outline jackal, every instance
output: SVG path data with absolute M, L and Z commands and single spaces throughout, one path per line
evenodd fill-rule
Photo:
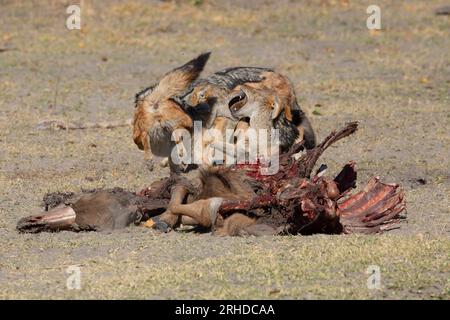
M 153 154 L 162 157 L 168 157 L 170 172 L 181 174 L 186 178 L 196 181 L 198 166 L 194 164 L 180 165 L 175 163 L 172 157 L 172 149 L 184 150 L 182 138 L 178 134 L 184 130 L 191 132 L 193 128 L 193 122 L 196 116 L 185 111 L 176 97 L 182 95 L 200 74 L 209 58 L 210 53 L 204 53 L 180 67 L 176 68 L 165 75 L 158 84 L 149 87 L 136 94 L 133 128 L 133 138 L 138 147 L 145 151 L 146 158 L 150 160 Z M 162 214 L 149 221 L 146 225 L 165 231 L 179 222 L 179 216 L 172 214 L 169 209 Z M 190 190 L 180 185 L 172 188 L 171 193 L 170 206 L 183 203 Z
M 203 54 L 166 74 L 159 82 L 159 83 L 149 87 L 136 94 L 135 105 L 135 110 L 133 124 L 133 140 L 140 149 L 145 151 L 146 159 L 151 160 L 152 154 L 163 157 L 169 157 L 169 164 L 172 170 L 176 170 L 176 166 L 172 162 L 170 157 L 173 147 L 181 142 L 181 137 L 174 136 L 175 143 L 171 142 L 172 133 L 176 133 L 178 129 L 183 129 L 190 130 L 193 125 L 193 120 L 172 97 L 179 95 L 186 90 L 191 83 L 198 78 L 208 60 L 210 52 Z
M 209 57 L 209 53 L 202 55 L 165 75 L 157 85 L 149 87 L 137 94 L 136 99 L 136 109 L 133 125 L 134 129 L 133 138 L 138 147 L 144 150 L 147 158 L 151 158 L 151 153 L 164 157 L 168 157 L 171 172 L 185 173 L 187 177 L 195 179 L 197 165 L 180 166 L 175 164 L 170 156 L 175 145 L 183 145 L 181 136 L 174 136 L 175 143 L 171 142 L 172 135 L 181 129 L 191 130 L 193 126 L 193 120 L 198 117 L 206 120 L 204 126 L 208 128 L 213 125 L 220 128 L 221 133 L 226 128 L 234 128 L 239 122 L 232 116 L 228 106 L 228 100 L 224 99 L 237 85 L 244 84 L 251 85 L 255 89 L 274 89 L 282 100 L 281 104 L 285 106 L 284 115 L 290 121 L 295 121 L 296 101 L 292 86 L 286 78 L 266 68 L 250 68 L 246 67 L 232 68 L 216 73 L 206 79 L 194 83 L 203 69 Z M 183 203 L 189 192 L 183 185 L 172 188 L 172 195 L 169 208 L 165 213 L 150 222 L 150 224 L 156 223 L 157 228 L 164 230 L 175 225 L 179 221 L 179 217 L 171 213 L 170 207 Z M 214 90 L 206 94 L 201 90 L 206 84 L 207 88 L 220 90 L 216 94 Z M 313 131 L 309 125 L 310 138 L 310 143 L 315 144 Z M 299 123 L 308 123 L 306 117 L 300 117 Z M 206 101 L 207 111 L 202 115 L 201 110 Z M 303 116 L 302 111 L 298 107 L 297 114 Z M 189 113 L 189 108 L 196 111 Z
M 299 106 L 295 95 L 295 91 L 292 84 L 288 78 L 268 68 L 252 67 L 234 67 L 217 72 L 204 79 L 199 79 L 193 82 L 188 90 L 181 99 L 188 108 L 193 108 L 203 110 L 207 110 L 208 114 L 205 127 L 210 128 L 214 126 L 214 122 L 216 118 L 224 117 L 236 123 L 236 121 L 231 114 L 228 105 L 230 93 L 239 85 L 245 85 L 255 89 L 267 89 L 275 91 L 280 101 L 280 105 L 284 106 L 285 119 L 294 124 L 297 128 L 297 141 L 304 139 L 306 148 L 310 149 L 314 147 L 316 143 L 315 135 L 309 120 Z
M 276 147 L 281 152 L 287 152 L 291 146 L 295 144 L 299 136 L 303 138 L 303 134 L 299 134 L 299 129 L 295 126 L 293 122 L 288 120 L 288 116 L 286 110 L 289 110 L 282 103 L 276 91 L 267 89 L 255 89 L 247 85 L 241 85 L 234 89 L 230 97 L 228 104 L 232 116 L 236 119 L 248 119 L 249 129 L 254 129 L 256 134 L 260 134 L 262 128 L 267 140 L 266 145 L 271 147 L 270 154 L 277 150 L 272 148 Z M 245 130 L 241 132 L 236 132 L 235 136 L 243 135 L 245 143 L 236 144 L 236 147 L 247 147 L 250 138 Z M 274 128 L 278 130 L 278 140 L 279 145 L 274 146 L 272 136 Z M 263 142 L 259 136 L 252 137 L 257 138 L 259 143 Z

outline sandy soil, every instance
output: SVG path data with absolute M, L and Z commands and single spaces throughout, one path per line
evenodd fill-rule
M 0 298 L 158 298 L 301 298 L 419 298 L 450 299 L 450 182 L 449 178 L 450 72 L 450 17 L 434 15 L 433 10 L 446 1 L 377 1 L 382 11 L 382 31 L 371 32 L 365 27 L 367 2 L 337 0 L 309 1 L 177 1 L 111 1 L 106 4 L 84 0 L 81 31 L 65 29 L 66 9 L 70 1 L 36 1 L 22 2 L 1 0 L 0 5 L 0 50 L 0 71 Z M 329 165 L 331 174 L 352 158 L 358 163 L 360 185 L 376 174 L 387 182 L 398 182 L 406 189 L 409 219 L 398 230 L 376 236 L 334 236 L 235 238 L 218 238 L 205 234 L 181 233 L 159 234 L 145 228 L 133 227 L 111 233 L 69 233 L 26 235 L 16 233 L 15 224 L 20 217 L 39 211 L 42 197 L 48 191 L 79 191 L 83 189 L 119 186 L 136 190 L 169 173 L 166 168 L 149 173 L 144 166 L 142 154 L 132 142 L 130 128 L 71 131 L 36 131 L 35 126 L 40 120 L 95 121 L 128 119 L 132 114 L 134 94 L 174 67 L 204 51 L 213 51 L 206 73 L 230 66 L 243 65 L 271 66 L 288 75 L 295 85 L 300 103 L 311 118 L 319 139 L 347 121 L 358 120 L 361 128 L 357 134 L 331 148 L 320 161 Z M 379 265 L 381 272 L 381 290 L 368 290 L 366 269 L 371 265 Z M 81 290 L 67 290 L 68 267 L 76 265 L 81 269 Z

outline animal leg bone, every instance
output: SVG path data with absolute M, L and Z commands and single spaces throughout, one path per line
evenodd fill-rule
M 173 214 L 170 208 L 177 205 L 182 204 L 185 198 L 188 193 L 188 189 L 182 186 L 176 186 L 172 188 L 171 197 L 169 203 L 168 208 L 165 212 L 160 215 L 147 220 L 144 224 L 145 227 L 153 228 L 162 231 L 167 232 L 177 224 L 179 220 L 179 215 Z
M 223 201 L 223 198 L 215 197 L 209 199 L 199 200 L 189 204 L 185 204 L 175 205 L 169 207 L 170 211 L 175 215 L 182 215 L 190 217 L 197 221 L 198 224 L 204 227 L 214 227 L 217 219 L 217 215 L 219 208 Z
M 63 206 L 54 208 L 47 212 L 43 212 L 42 214 L 35 215 L 23 218 L 19 221 L 17 225 L 17 229 L 22 232 L 39 232 L 43 230 L 47 230 L 54 231 L 60 230 L 69 229 L 75 225 L 76 213 L 71 207 L 67 206 Z

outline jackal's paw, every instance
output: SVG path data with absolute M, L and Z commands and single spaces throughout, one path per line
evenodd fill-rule
M 157 217 L 152 217 L 154 218 L 151 218 L 144 223 L 143 224 L 144 227 L 151 228 L 162 233 L 167 233 L 172 230 L 171 229 L 169 225 L 165 222 L 161 220 Z
M 145 159 L 145 164 L 146 168 L 150 171 L 153 171 L 155 166 L 154 160 L 152 159 L 147 159 L 146 161 Z
M 164 159 L 160 161 L 159 166 L 163 168 L 167 167 L 169 164 L 169 160 L 168 158 L 164 158 Z

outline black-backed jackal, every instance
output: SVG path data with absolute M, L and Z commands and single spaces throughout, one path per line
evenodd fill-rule
M 245 159 L 262 160 L 265 156 L 268 160 L 282 153 L 286 152 L 303 137 L 303 132 L 299 133 L 299 129 L 293 122 L 288 119 L 289 109 L 284 106 L 276 91 L 267 89 L 255 89 L 247 85 L 241 85 L 232 91 L 230 95 L 228 104 L 231 115 L 237 120 L 247 119 L 248 123 L 248 127 L 243 130 L 236 130 L 234 135 L 238 143 L 226 145 L 225 153 L 244 155 Z M 255 141 L 259 142 L 257 146 L 253 146 L 254 155 L 249 157 L 249 153 L 251 153 L 250 143 Z M 217 149 L 217 143 L 213 146 Z
M 304 138 L 298 134 L 297 126 L 305 126 L 305 136 L 308 140 L 308 148 L 315 144 L 314 134 L 308 120 L 298 106 L 292 86 L 287 78 L 274 72 L 269 69 L 244 67 L 227 69 L 212 75 L 204 80 L 195 81 L 204 67 L 209 57 L 209 53 L 202 55 L 165 75 L 157 85 L 148 88 L 137 94 L 136 99 L 136 108 L 133 125 L 133 138 L 138 147 L 144 150 L 148 159 L 153 154 L 163 157 L 169 157 L 170 171 L 182 173 L 190 179 L 198 180 L 198 170 L 196 165 L 186 167 L 177 165 L 171 159 L 172 151 L 175 146 L 183 145 L 181 137 L 176 135 L 177 129 L 184 129 L 192 133 L 194 119 L 204 120 L 202 125 L 207 129 L 213 127 L 222 132 L 226 129 L 235 129 L 239 123 L 245 123 L 232 116 L 228 104 L 228 99 L 236 86 L 244 84 L 255 90 L 274 90 L 284 109 L 277 108 L 276 118 L 282 113 L 287 122 L 295 124 L 291 127 L 294 135 L 299 139 Z M 170 208 L 183 203 L 190 192 L 183 185 L 172 188 L 170 204 L 166 212 L 148 222 L 148 226 L 156 225 L 157 229 L 164 230 L 175 225 L 179 222 L 179 216 L 172 213 Z M 206 104 L 207 109 L 203 115 L 201 111 Z M 189 108 L 195 111 L 190 113 Z
M 285 119 L 294 124 L 297 128 L 297 141 L 305 139 L 305 147 L 309 149 L 314 147 L 316 143 L 315 135 L 309 120 L 299 106 L 295 95 L 295 91 L 292 84 L 288 78 L 268 68 L 250 67 L 237 67 L 226 69 L 215 73 L 204 79 L 200 79 L 193 82 L 188 91 L 182 99 L 187 106 L 194 109 L 209 110 L 206 122 L 206 127 L 210 128 L 214 126 L 214 121 L 223 117 L 236 123 L 236 119 L 231 115 L 228 104 L 230 95 L 234 89 L 242 84 L 257 90 L 271 90 L 275 92 L 282 107 L 274 118 L 284 110 Z
M 170 160 L 171 152 L 174 146 L 180 142 L 180 137 L 175 136 L 174 142 L 172 142 L 172 133 L 176 133 L 178 129 L 182 129 L 191 130 L 193 126 L 193 120 L 172 97 L 182 94 L 201 73 L 209 57 L 210 53 L 204 53 L 180 67 L 176 68 L 165 75 L 158 84 L 149 87 L 140 92 L 136 95 L 134 119 L 133 124 L 133 139 L 139 149 L 144 150 L 147 160 L 151 160 L 153 154 L 162 157 L 169 157 L 169 163 L 174 171 L 176 166 Z

